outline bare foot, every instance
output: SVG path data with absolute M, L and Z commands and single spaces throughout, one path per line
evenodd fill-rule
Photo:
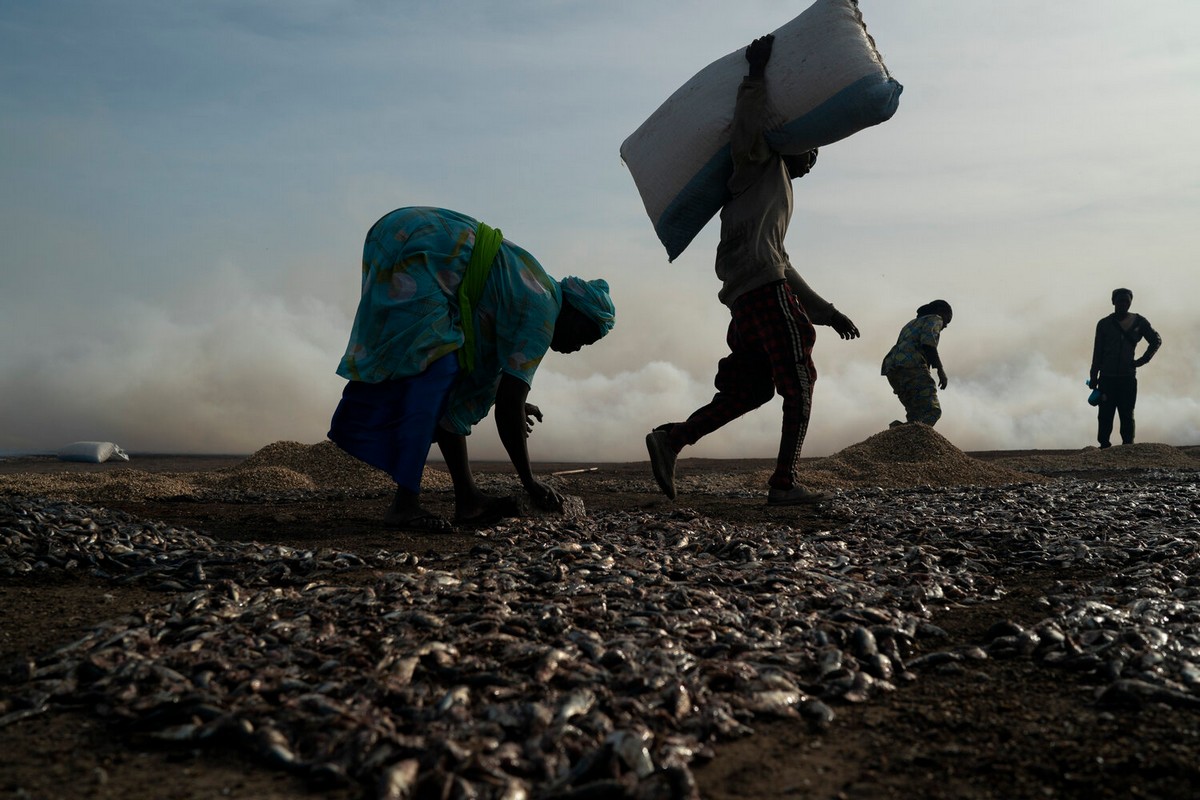
M 394 505 L 386 511 L 383 519 L 384 525 L 390 528 L 419 532 L 449 532 L 453 530 L 453 525 L 448 521 L 419 506 L 411 506 L 398 508 Z
M 455 523 L 470 525 L 487 525 L 492 524 L 506 517 L 518 516 L 520 507 L 515 499 L 507 496 L 501 497 L 488 496 L 481 493 L 466 503 L 456 504 Z

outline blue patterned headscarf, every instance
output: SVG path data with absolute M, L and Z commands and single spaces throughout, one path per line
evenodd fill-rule
M 608 283 L 602 279 L 587 281 L 574 276 L 564 278 L 560 283 L 565 298 L 569 298 L 571 305 L 597 324 L 603 336 L 613 328 L 615 323 L 615 307 L 610 295 Z

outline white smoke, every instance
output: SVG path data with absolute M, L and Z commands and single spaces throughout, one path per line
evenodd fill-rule
M 0 452 L 50 452 L 76 439 L 110 440 L 136 452 L 248 453 L 277 440 L 322 441 L 342 387 L 333 371 L 346 343 L 358 290 L 357 248 L 374 218 L 405 204 L 444 205 L 486 220 L 538 256 L 550 274 L 608 278 L 618 307 L 617 329 L 605 339 L 573 356 L 547 355 L 530 394 L 547 416 L 529 443 L 535 460 L 644 461 L 643 434 L 655 424 L 684 418 L 711 397 L 729 314 L 717 301 L 712 223 L 674 264 L 667 264 L 617 152 L 620 143 L 674 88 L 713 58 L 784 22 L 776 3 L 752 2 L 730 18 L 725 4 L 641 4 L 615 15 L 602 3 L 508 10 L 501 38 L 487 16 L 455 19 L 452 6 L 430 5 L 402 15 L 364 6 L 343 14 L 268 7 L 181 15 L 139 1 L 118 14 L 83 4 L 64 16 L 38 4 L 21 4 L 0 34 L 18 68 L 0 73 L 6 96 L 0 225 L 5 245 L 0 281 Z M 1194 4 L 1174 2 L 1157 14 L 1129 14 L 1124 4 L 1079 3 L 995 12 L 982 27 L 972 4 L 938 4 L 936 30 L 895 3 L 873 2 L 863 12 L 905 94 L 894 119 L 823 149 L 816 170 L 799 183 L 787 248 L 798 270 L 863 329 L 862 339 L 843 343 L 822 327 L 815 352 L 819 374 L 805 455 L 825 455 L 864 439 L 903 414 L 877 366 L 918 304 L 941 296 L 957 311 L 941 345 L 950 380 L 937 429 L 964 449 L 1075 448 L 1095 443 L 1095 411 L 1084 403 L 1092 335 L 1113 287 L 1127 285 L 1166 343 L 1141 374 L 1137 439 L 1182 445 L 1200 442 L 1195 261 L 1200 151 L 1196 146 Z M 778 444 L 780 411 L 777 399 L 684 452 L 693 457 L 771 457 Z M 490 420 L 469 441 L 475 458 L 504 459 Z M 80 37 L 105 44 L 97 50 L 41 46 Z M 380 103 L 396 92 L 396 75 L 407 75 L 403 102 Z
M 335 305 L 307 296 L 291 298 L 272 294 L 226 263 L 168 307 L 116 301 L 47 324 L 34 347 L 0 374 L 6 421 L 0 436 L 0 452 L 50 452 L 75 440 L 109 440 L 132 452 L 249 453 L 276 440 L 321 442 L 344 383 L 333 373 L 349 332 L 351 285 Z M 617 328 L 606 339 L 573 355 L 547 354 L 529 397 L 546 415 L 528 443 L 534 460 L 602 462 L 646 460 L 643 437 L 656 424 L 681 420 L 711 398 L 717 360 L 726 352 L 723 338 L 729 315 L 710 294 L 716 283 L 711 275 L 672 265 L 612 279 L 619 306 Z M 1094 321 L 1108 309 L 1072 309 L 1070 318 L 1052 319 L 1049 305 L 1019 315 L 959 305 L 953 324 L 943 334 L 941 351 L 950 379 L 937 429 L 964 450 L 1077 448 L 1095 444 L 1095 410 L 1086 405 L 1086 381 Z M 904 414 L 877 366 L 912 311 L 893 302 L 888 310 L 865 306 L 854 313 L 864 337 L 843 343 L 827 328 L 819 328 L 815 357 L 819 373 L 804 456 L 828 455 L 883 429 Z M 1157 358 L 1141 371 L 1137 440 L 1184 445 L 1200 442 L 1200 403 L 1194 390 L 1200 354 L 1184 346 L 1200 334 L 1182 293 L 1179 301 L 1148 314 L 1166 341 Z M 773 457 L 778 445 L 782 409 L 777 398 L 686 450 L 684 456 L 715 458 Z M 480 424 L 468 442 L 474 459 L 505 459 L 490 418 Z M 601 272 L 584 264 L 577 272 L 592 276 Z M 14 327 L 2 332 L 7 336 L 27 335 Z M 1170 302 L 1165 291 L 1152 302 Z

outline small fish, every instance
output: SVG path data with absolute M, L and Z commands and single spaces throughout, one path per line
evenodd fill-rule
M 569 693 L 558 708 L 554 718 L 556 724 L 564 724 L 572 718 L 587 713 L 596 702 L 596 693 L 590 689 L 582 688 Z
M 411 800 L 415 795 L 419 770 L 419 761 L 415 759 L 404 759 L 384 769 L 379 780 L 376 793 L 377 800 Z

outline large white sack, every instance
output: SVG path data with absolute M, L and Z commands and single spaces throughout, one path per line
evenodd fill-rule
M 776 117 L 769 126 L 768 141 L 780 153 L 797 153 L 829 144 L 889 119 L 897 109 L 902 86 L 891 77 L 865 27 L 856 0 L 820 0 L 774 33 L 775 41 L 765 74 Z M 668 98 L 620 147 L 621 158 L 630 170 L 656 232 L 673 261 L 725 203 L 732 163 L 728 144 L 737 90 L 749 67 L 744 54 L 747 43 L 702 70 Z
M 110 442 L 82 441 L 70 444 L 62 448 L 56 453 L 59 460 L 98 463 L 102 463 L 114 457 L 127 462 L 130 458 L 120 447 Z

